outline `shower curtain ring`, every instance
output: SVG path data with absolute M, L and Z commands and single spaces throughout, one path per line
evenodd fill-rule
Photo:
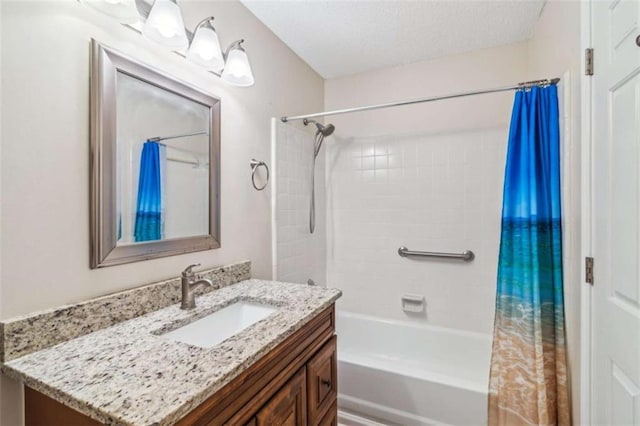
M 269 181 L 269 169 L 266 163 L 262 161 L 259 161 L 255 159 L 251 159 L 250 166 L 252 170 L 251 179 L 253 187 L 258 191 L 265 189 Z M 255 179 L 255 175 L 257 170 L 259 166 L 264 166 L 266 173 L 266 181 L 263 186 L 259 187 L 256 184 Z

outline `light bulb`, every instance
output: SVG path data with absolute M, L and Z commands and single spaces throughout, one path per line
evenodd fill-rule
M 175 36 L 176 35 L 176 31 L 174 28 L 174 23 L 170 22 L 164 22 L 162 23 L 158 23 L 157 28 L 158 32 L 164 37 L 167 38 L 171 38 Z
M 199 53 L 198 53 L 201 59 L 205 61 L 211 60 L 214 56 L 214 50 L 212 49 L 202 48 Z
M 169 0 L 155 0 L 143 29 L 143 35 L 153 41 L 174 50 L 184 51 L 188 46 L 188 41 L 180 8 L 175 1 Z
M 221 77 L 230 84 L 237 86 L 244 87 L 252 86 L 254 83 L 254 79 L 247 55 L 242 47 L 236 47 L 229 51 L 224 69 Z
M 205 22 L 197 27 L 190 47 L 187 55 L 187 59 L 211 71 L 219 72 L 224 66 L 224 61 L 217 34 L 209 22 Z
M 209 60 L 213 58 L 216 50 L 212 43 L 200 43 L 195 50 L 202 60 Z M 212 32 L 209 30 L 203 29 L 202 32 Z M 213 37 L 217 38 L 213 32 Z

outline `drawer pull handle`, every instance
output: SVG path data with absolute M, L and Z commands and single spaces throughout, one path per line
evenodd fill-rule
M 331 382 L 330 380 L 322 379 L 321 378 L 321 383 L 326 386 L 326 387 L 331 388 Z

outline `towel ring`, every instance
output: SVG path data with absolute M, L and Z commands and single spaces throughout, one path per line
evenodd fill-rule
M 258 191 L 261 191 L 266 188 L 267 185 L 269 181 L 269 169 L 266 163 L 262 161 L 259 161 L 255 159 L 251 159 L 250 164 L 252 171 L 251 179 L 253 187 Z M 267 175 L 266 176 L 266 180 L 265 184 L 261 187 L 258 187 L 255 182 L 255 175 L 257 170 L 259 166 L 263 166 L 266 170 Z

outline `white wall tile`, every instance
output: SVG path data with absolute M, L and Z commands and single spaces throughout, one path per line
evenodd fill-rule
M 312 161 L 314 141 L 313 133 L 300 130 L 288 125 L 277 122 L 276 137 L 273 142 L 278 165 L 274 178 L 276 183 L 275 234 L 276 243 L 273 255 L 274 263 L 275 279 L 290 282 L 305 283 L 312 278 L 317 285 L 326 285 L 326 234 L 325 147 L 317 158 L 315 183 L 316 193 L 316 226 L 314 235 L 309 232 L 309 219 Z M 348 157 L 345 167 L 350 170 L 354 169 L 357 165 L 350 163 Z
M 328 217 L 328 243 L 327 264 L 329 285 L 344 290 L 338 305 L 341 309 L 389 318 L 410 319 L 455 328 L 490 333 L 493 324 L 496 273 L 500 233 L 501 201 L 506 144 L 508 133 L 505 127 L 432 134 L 342 140 L 337 136 L 328 143 L 327 167 L 331 172 L 327 175 Z M 415 250 L 460 252 L 469 248 L 475 252 L 477 258 L 470 263 L 421 259 L 407 259 L 399 257 L 396 250 L 403 245 Z M 402 293 L 424 294 L 427 301 L 427 314 L 409 318 L 401 309 Z

